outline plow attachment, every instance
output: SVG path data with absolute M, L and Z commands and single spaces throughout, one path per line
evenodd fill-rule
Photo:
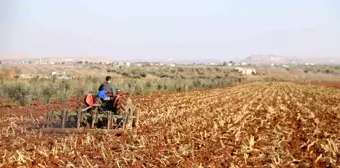
M 76 134 L 93 133 L 107 133 L 111 134 L 120 135 L 124 134 L 125 130 L 121 129 L 110 129 L 112 130 L 104 129 L 89 129 L 79 128 L 81 129 L 75 128 L 44 128 L 40 130 L 42 131 L 40 132 L 47 134 L 52 133 L 69 134 Z

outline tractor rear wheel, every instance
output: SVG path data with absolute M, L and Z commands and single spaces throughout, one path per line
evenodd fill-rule
M 122 117 L 122 118 L 119 124 L 123 129 L 131 129 L 134 127 L 136 127 L 138 118 L 136 116 L 136 112 L 135 112 L 133 104 L 131 98 L 127 97 L 123 96 L 125 97 L 120 98 L 121 100 L 117 103 L 119 103 L 118 105 L 119 109 L 118 107 L 119 112 Z

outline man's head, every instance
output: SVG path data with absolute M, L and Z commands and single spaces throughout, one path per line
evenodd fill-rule
M 111 76 L 106 76 L 106 82 L 109 83 L 110 83 L 111 79 Z

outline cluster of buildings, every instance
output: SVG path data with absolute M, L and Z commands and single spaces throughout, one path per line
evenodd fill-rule
M 146 66 L 167 66 L 165 65 L 171 66 L 175 66 L 175 64 L 166 64 L 158 62 L 113 62 L 110 64 L 120 66 L 128 66 L 126 67 L 135 66 L 139 66 L 137 67 Z

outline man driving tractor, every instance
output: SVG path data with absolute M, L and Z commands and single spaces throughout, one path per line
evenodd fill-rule
M 106 76 L 105 81 L 105 82 L 101 84 L 98 90 L 99 91 L 97 95 L 102 101 L 103 102 L 103 106 L 108 110 L 112 110 L 114 102 L 116 97 L 117 91 L 115 85 L 111 84 L 111 76 Z
M 105 82 L 101 84 L 98 90 L 99 91 L 97 95 L 97 97 L 101 98 L 103 100 L 113 100 L 113 97 L 116 96 L 117 92 L 117 90 L 115 86 L 111 84 L 111 76 L 106 76 L 105 81 Z
M 106 78 L 105 82 L 101 84 L 99 88 L 99 92 L 103 90 L 107 90 L 105 91 L 110 92 L 112 96 L 115 96 L 116 94 L 116 88 L 115 86 L 111 84 L 111 76 L 106 76 Z

